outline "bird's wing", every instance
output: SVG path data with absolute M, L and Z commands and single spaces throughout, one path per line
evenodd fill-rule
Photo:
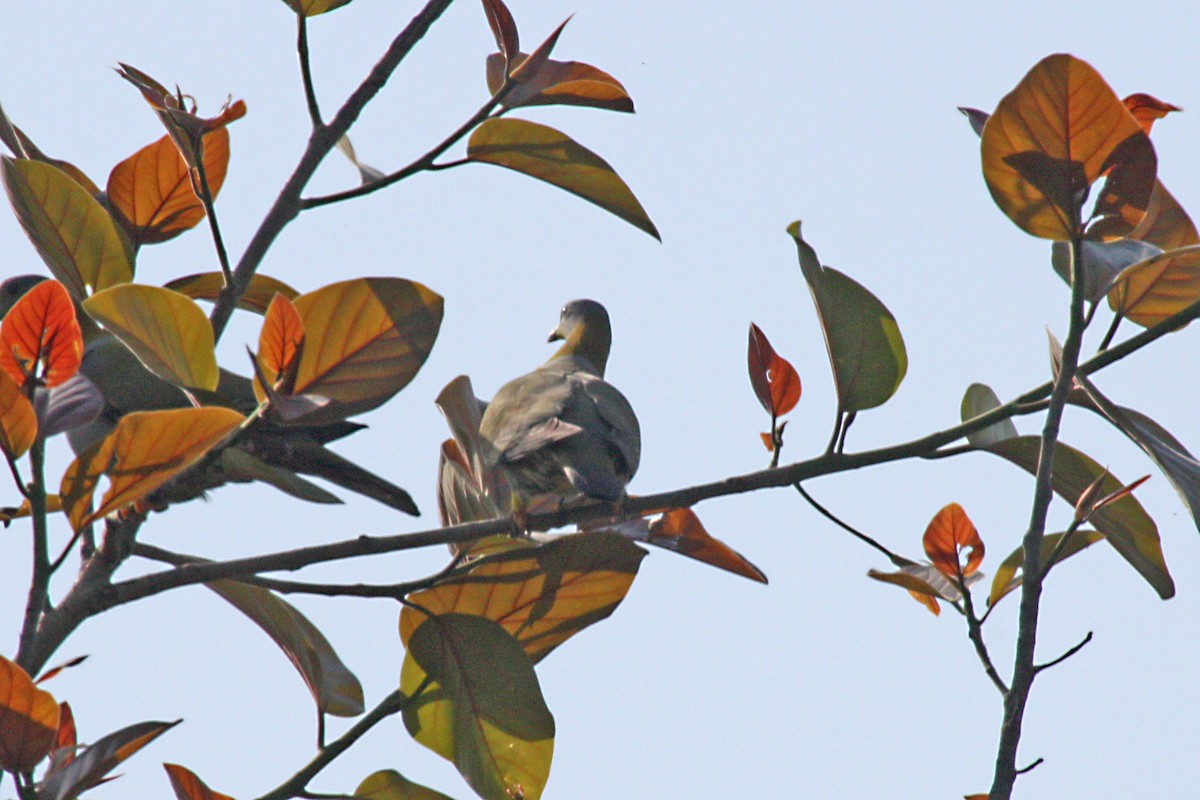
M 640 425 L 630 404 L 623 394 L 611 384 L 600 378 L 589 375 L 579 375 L 579 379 L 584 392 L 606 430 L 605 438 L 619 452 L 627 467 L 629 477 L 636 473 L 640 460 Z

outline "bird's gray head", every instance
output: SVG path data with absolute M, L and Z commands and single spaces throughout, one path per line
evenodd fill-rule
M 0 318 L 4 317 L 15 304 L 22 297 L 31 289 L 48 278 L 40 275 L 29 274 L 15 276 L 5 279 L 0 285 Z
M 608 314 L 603 305 L 591 299 L 577 299 L 569 302 L 562 309 L 558 325 L 549 335 L 548 341 L 565 341 L 551 359 L 567 356 L 585 357 L 596 369 L 596 375 L 603 377 L 611 347 L 612 333 Z

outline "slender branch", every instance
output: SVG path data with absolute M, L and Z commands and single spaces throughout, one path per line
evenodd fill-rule
M 990 656 L 982 635 L 982 620 L 976 615 L 969 587 L 960 579 L 960 587 L 964 600 L 964 614 L 968 627 L 968 634 L 986 674 L 1004 697 L 1009 691 L 1008 687 L 999 674 Z
M 429 0 L 421 10 L 397 36 L 363 81 L 347 99 L 329 124 L 315 129 L 300 160 L 251 240 L 233 272 L 232 280 L 219 295 L 210 317 L 215 339 L 219 340 L 237 304 L 272 244 L 282 231 L 299 214 L 301 193 L 324 158 L 353 124 L 366 106 L 384 86 L 396 68 L 454 0 Z
M 32 574 L 23 624 L 20 635 L 16 662 L 32 675 L 38 670 L 32 655 L 36 645 L 38 631 L 43 615 L 49 604 L 48 591 L 51 572 L 48 549 L 48 535 L 44 465 L 44 440 L 39 436 L 34 441 L 29 451 L 31 478 L 28 488 L 32 526 Z
M 1043 664 L 1034 666 L 1035 671 L 1039 673 L 1058 665 L 1070 658 L 1084 648 L 1093 638 L 1093 632 L 1089 631 L 1085 637 L 1078 643 L 1056 658 Z
M 51 574 L 56 573 L 69 556 L 75 544 L 80 538 L 82 534 L 82 530 L 75 532 L 67 544 L 62 550 L 57 558 L 51 563 L 50 568 Z
M 793 486 L 800 495 L 816 510 L 822 515 L 866 544 L 876 549 L 884 555 L 897 567 L 903 567 L 913 562 L 897 555 L 868 535 L 847 524 L 818 502 L 800 485 L 797 481 Z
M 204 164 L 201 148 L 197 148 L 195 170 L 199 178 L 199 197 L 204 207 L 220 265 L 227 287 L 232 283 L 232 275 L 228 255 L 217 219 L 213 197 Z
M 310 781 L 321 771 L 378 723 L 400 711 L 404 701 L 401 692 L 397 689 L 385 697 L 382 701 L 357 723 L 337 739 L 321 748 L 315 757 L 298 772 L 278 787 L 261 796 L 258 800 L 287 800 L 302 795 Z
M 1018 631 L 1011 688 L 1005 695 L 1004 712 L 991 795 L 992 800 L 1009 800 L 1015 782 L 1017 749 L 1020 741 L 1024 710 L 1037 672 L 1034 666 L 1038 618 L 1043 578 L 1041 560 L 1041 546 L 1052 493 L 1051 478 L 1060 425 L 1068 393 L 1074 381 L 1085 327 L 1084 308 L 1084 277 L 1082 254 L 1082 234 L 1072 240 L 1072 288 L 1068 332 L 1063 348 L 1061 369 L 1053 388 L 1043 428 L 1029 526 L 1023 540 L 1024 553 L 1022 590 L 1018 621 Z
M 1023 775 L 1028 773 L 1043 763 L 1045 758 L 1039 757 L 1038 758 L 1026 766 L 1016 770 L 1015 775 Z
M 19 467 L 16 460 L 5 453 L 5 459 L 8 465 L 15 484 L 22 496 L 28 499 L 29 491 L 25 483 L 20 474 Z
M 346 190 L 328 195 L 301 199 L 300 206 L 302 210 L 306 210 L 367 195 L 405 179 L 419 172 L 447 168 L 469 162 L 466 158 L 440 165 L 434 165 L 434 161 L 469 132 L 488 118 L 513 85 L 506 82 L 497 93 L 493 96 L 465 122 L 430 150 L 408 165 L 374 181 Z
M 1102 352 L 1106 350 L 1114 337 L 1123 318 L 1122 313 L 1116 313 L 1099 346 L 1098 351 Z
M 303 13 L 297 12 L 297 52 L 306 103 L 313 129 L 319 129 L 323 124 L 312 76 L 311 70 L 307 28 L 307 18 Z

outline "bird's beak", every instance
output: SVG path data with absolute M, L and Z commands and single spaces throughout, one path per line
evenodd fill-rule
M 551 331 L 547 339 L 547 343 L 549 343 L 565 339 L 565 337 L 561 331 L 561 327 L 557 327 Z

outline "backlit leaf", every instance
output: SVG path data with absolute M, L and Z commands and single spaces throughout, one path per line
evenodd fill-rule
M 109 477 L 109 487 L 96 511 L 83 517 L 77 528 L 142 498 L 193 464 L 242 424 L 244 417 L 233 410 L 217 407 L 205 407 L 131 413 L 122 417 L 114 430 L 95 450 L 84 451 L 67 470 L 60 493 L 72 522 L 77 518 L 76 484 L 86 484 L 90 479 L 93 490 L 97 471 Z
M 924 549 L 933 566 L 957 583 L 958 579 L 975 573 L 985 554 L 985 547 L 974 525 L 958 503 L 950 503 L 942 508 L 930 522 L 923 537 Z M 964 567 L 961 562 L 961 552 L 967 550 L 967 562 Z
M 533 77 L 511 87 L 501 102 L 505 108 L 542 105 L 572 105 L 633 113 L 634 109 L 633 101 L 622 84 L 609 74 L 586 63 L 548 59 Z M 486 58 L 486 76 L 489 90 L 493 95 L 498 92 L 504 81 L 505 59 L 501 53 L 493 53 Z M 519 64 L 526 54 L 518 54 L 514 61 Z
M 133 280 L 133 259 L 114 219 L 88 191 L 57 167 L 39 161 L 27 160 L 16 161 L 3 156 L 2 169 L 5 187 L 21 225 L 56 279 L 63 283 L 75 299 L 82 300 L 90 293 Z
M 1141 223 L 1129 234 L 1129 238 L 1145 242 L 1156 246 L 1165 251 L 1200 243 L 1200 238 L 1195 225 L 1187 213 L 1173 196 L 1160 181 L 1156 181 L 1147 212 Z
M 172 722 L 149 721 L 135 724 L 103 737 L 85 749 L 66 768 L 48 775 L 38 795 L 38 800 L 73 800 L 82 793 L 104 781 L 106 775 L 122 762 L 127 759 L 166 731 L 178 724 L 178 720 Z
M 20 298 L 0 323 L 0 367 L 11 376 L 18 386 L 25 387 L 29 378 L 37 385 L 52 388 L 63 383 L 76 373 L 81 363 L 83 351 L 82 335 L 71 298 L 63 285 L 56 281 L 43 281 L 32 288 Z
M 166 289 L 148 285 L 125 284 L 96 294 L 83 304 L 90 316 L 119 338 L 149 370 L 164 380 L 186 388 L 212 391 L 216 389 L 220 378 L 215 356 L 212 328 L 202 310 L 188 296 Z
M 36 687 L 26 671 L 8 658 L 0 656 L 0 769 L 15 772 L 30 772 L 50 752 L 54 744 L 60 718 L 59 705 L 52 695 Z
M 997 567 L 992 583 L 988 600 L 989 606 L 994 604 L 1021 585 L 1023 576 L 1019 575 L 1024 559 L 1024 546 L 1018 548 L 1012 553 Z M 1103 534 L 1093 530 L 1076 530 L 1071 535 L 1058 556 L 1057 564 L 1103 538 Z M 1058 546 L 1065 533 L 1054 533 L 1043 536 L 1041 548 L 1041 562 L 1044 566 L 1051 555 Z
M 998 397 L 989 386 L 979 383 L 973 383 L 966 390 L 960 408 L 961 418 L 964 422 L 975 417 L 988 412 L 1001 405 Z M 967 438 L 969 443 L 977 447 L 986 447 L 988 444 L 1017 436 L 1018 432 L 1011 418 L 999 421 L 981 430 L 968 434 Z
M 838 395 L 839 412 L 851 413 L 881 405 L 894 395 L 907 371 L 907 354 L 897 323 L 888 309 L 870 292 L 852 279 L 829 267 L 821 265 L 815 251 L 801 236 L 800 224 L 797 220 L 786 229 L 797 243 L 801 268 L 814 300 L 827 347 Z
M 1083 225 L 1091 219 L 1110 227 L 1118 219 L 1129 231 L 1142 220 L 1155 182 L 1156 158 L 1148 137 L 1100 75 L 1089 64 L 1070 55 L 1058 54 L 1042 59 L 998 105 L 984 127 L 981 144 L 984 177 L 995 202 L 1014 223 L 1033 236 L 1067 241 L 1083 234 Z M 1103 174 L 1108 178 L 1097 198 L 1095 210 L 1085 219 L 1083 206 L 1091 186 Z
M 410 697 L 425 687 L 417 700 L 406 702 L 402 712 L 405 726 L 417 741 L 453 762 L 472 788 L 485 800 L 539 800 L 548 776 L 553 749 L 554 720 L 544 701 L 531 661 L 517 641 L 496 623 L 482 616 L 451 613 L 426 617 L 411 634 L 401 674 L 401 692 Z
M 514 119 L 491 119 L 480 125 L 472 134 L 468 143 L 468 160 L 494 164 L 532 176 L 575 194 L 601 207 L 658 239 L 657 229 L 627 185 L 604 159 L 555 129 L 527 121 Z
M 329 421 L 365 412 L 382 404 L 409 383 L 426 359 L 439 331 L 443 313 L 443 298 L 417 282 L 394 278 L 363 278 L 333 284 L 298 297 L 294 301 L 307 333 L 294 387 L 294 393 L 319 395 L 332 401 L 329 407 L 311 416 Z
M 408 780 L 395 770 L 381 770 L 370 775 L 361 782 L 354 792 L 353 797 L 359 800 L 451 800 L 448 796 Z
M 1200 298 L 1200 244 L 1168 251 L 1129 266 L 1120 273 L 1108 295 L 1110 308 L 1142 326 L 1149 327 L 1190 305 Z
M 664 512 L 661 517 L 650 524 L 646 542 L 676 552 L 704 563 L 763 584 L 768 583 L 767 575 L 743 556 L 718 539 L 709 534 L 696 514 L 690 508 L 675 508 Z
M 500 0 L 482 0 L 483 5 L 488 22 L 494 36 L 498 48 L 506 60 L 511 59 L 519 52 L 519 36 L 515 22 L 507 6 Z
M 501 553 L 473 562 L 469 567 L 433 587 L 409 596 L 413 604 L 433 614 L 459 613 L 485 617 L 499 624 L 520 643 L 534 664 L 567 639 L 584 628 L 611 615 L 627 593 L 646 552 L 619 534 L 600 531 L 568 535 L 544 545 Z M 400 616 L 400 636 L 406 646 L 425 615 L 406 605 Z
M 115 442 L 111 435 L 82 450 L 68 467 L 62 479 L 59 493 L 62 510 L 67 517 L 73 530 L 79 531 L 84 525 L 91 508 L 92 501 L 98 482 L 112 464 Z
M 1117 551 L 1132 565 L 1163 599 L 1174 596 L 1174 584 L 1164 560 L 1157 527 L 1134 496 L 1130 495 L 1097 511 L 1091 521 Z M 1053 490 L 1074 507 L 1081 494 L 1106 471 L 1094 460 L 1077 450 L 1060 442 L 1055 450 L 1052 483 Z M 988 445 L 985 450 L 1000 456 L 1036 475 L 1041 439 L 1034 436 L 1021 436 Z M 1110 474 L 1100 485 L 1104 493 L 1115 491 L 1125 484 Z
M 348 4 L 352 0 L 283 0 L 294 11 L 306 17 L 310 17 L 325 13 L 336 9 Z
M 205 584 L 257 624 L 284 652 L 300 674 L 313 696 L 319 712 L 346 717 L 357 716 L 363 712 L 363 692 L 360 682 L 341 660 L 324 635 L 297 609 L 267 589 L 231 580 L 218 580 Z
M 1154 121 L 1165 117 L 1168 113 L 1182 111 L 1180 107 L 1165 102 L 1145 93 L 1135 93 L 1124 98 L 1122 102 L 1147 135 L 1150 134 Z
M 18 459 L 28 451 L 36 438 L 37 424 L 36 414 L 32 404 L 6 370 L 0 370 L 0 448 L 11 459 Z
M 748 368 L 751 383 L 756 395 L 766 411 L 774 417 L 782 416 L 794 408 L 801 396 L 801 380 L 790 362 L 777 355 L 766 336 L 755 324 L 751 323 L 748 348 Z
M 286 395 L 292 393 L 300 356 L 303 350 L 305 335 L 304 325 L 294 304 L 285 296 L 281 294 L 275 297 L 269 307 L 261 328 L 257 358 L 259 368 L 266 379 L 270 382 L 272 390 Z M 266 398 L 266 392 L 256 379 L 255 393 L 260 402 Z
M 212 791 L 203 781 L 190 770 L 180 765 L 167 763 L 163 765 L 167 773 L 177 800 L 234 800 L 226 795 Z
M 251 279 L 250 284 L 239 301 L 238 307 L 261 314 L 265 313 L 275 294 L 282 294 L 293 302 L 300 293 L 283 282 L 257 272 Z M 222 272 L 211 272 L 191 275 L 170 281 L 163 287 L 197 300 L 215 301 L 224 287 L 224 277 Z
M 167 241 L 196 226 L 206 216 L 204 206 L 193 190 L 188 166 L 168 134 L 116 165 L 110 174 L 106 190 L 108 201 L 119 213 L 132 239 L 139 244 L 153 244 Z M 204 167 L 210 190 L 215 199 L 225 179 L 230 153 L 228 130 L 220 128 L 204 135 Z
M 962 594 L 958 587 L 939 570 L 931 565 L 919 564 L 907 564 L 895 572 L 886 573 L 872 569 L 868 571 L 868 577 L 883 582 L 899 586 L 908 590 L 915 600 L 923 605 L 935 615 L 940 615 L 939 598 L 953 603 L 962 600 Z M 977 572 L 965 578 L 965 583 L 969 586 L 983 576 Z
M 1084 292 L 1086 301 L 1093 304 L 1109 294 L 1113 281 L 1125 268 L 1162 253 L 1159 247 L 1148 242 L 1128 238 L 1109 241 L 1082 240 L 1082 265 L 1084 276 Z M 1051 263 L 1055 271 L 1067 284 L 1071 286 L 1073 269 L 1071 243 L 1056 240 L 1052 245 Z
M 51 756 L 51 761 L 46 774 L 62 769 L 74 760 L 78 747 L 77 732 L 72 710 L 68 702 L 59 703 L 60 711 L 60 719 Z
M 44 162 L 60 169 L 82 186 L 92 197 L 100 196 L 100 190 L 90 178 L 77 167 L 69 162 L 54 158 L 41 151 L 23 131 L 9 120 L 2 107 L 0 107 L 0 139 L 18 159 L 26 158 Z

